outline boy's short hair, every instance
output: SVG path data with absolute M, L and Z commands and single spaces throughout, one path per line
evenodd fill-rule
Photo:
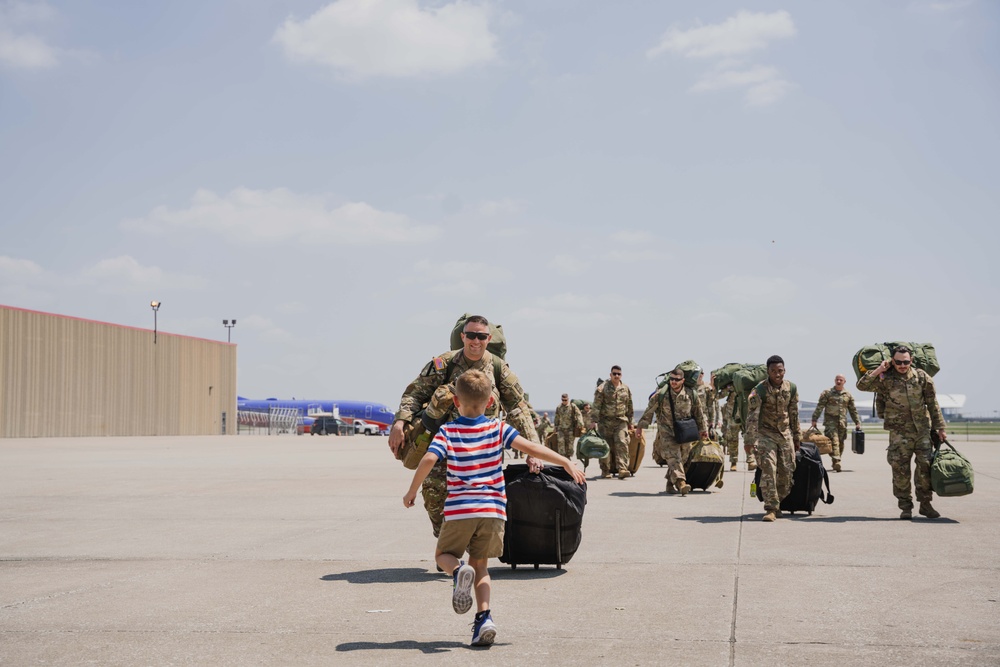
M 492 383 L 485 373 L 476 369 L 470 369 L 461 374 L 457 379 L 455 385 L 455 393 L 461 401 L 476 404 L 489 402 L 488 401 L 492 394 Z

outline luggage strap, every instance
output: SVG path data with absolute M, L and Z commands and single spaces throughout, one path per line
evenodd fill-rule
M 829 476 L 824 466 L 823 471 L 823 480 L 826 487 L 826 491 L 825 498 L 822 492 L 822 486 L 820 492 L 821 494 L 820 499 L 826 504 L 832 504 L 834 501 L 834 497 L 830 491 L 829 480 Z

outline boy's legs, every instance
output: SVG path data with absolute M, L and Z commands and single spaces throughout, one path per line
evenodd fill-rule
M 488 558 L 474 558 L 470 556 L 469 560 L 469 564 L 475 571 L 475 594 L 478 612 L 488 611 L 490 608 L 491 586 L 491 580 L 488 569 Z

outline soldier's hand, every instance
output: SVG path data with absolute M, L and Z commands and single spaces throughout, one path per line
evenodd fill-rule
M 938 432 L 938 436 L 941 442 L 944 442 L 947 438 L 946 431 L 943 429 L 939 429 Z
M 892 359 L 885 359 L 880 365 L 877 370 L 879 374 L 886 373 L 884 372 L 888 371 L 892 364 Z
M 816 429 L 817 429 L 817 424 L 819 423 L 815 420 L 814 419 L 811 423 L 811 428 Z
M 709 439 L 709 435 L 708 431 L 698 433 L 701 440 L 707 440 Z
M 399 450 L 404 440 L 404 422 L 399 420 L 394 422 L 390 430 L 388 445 L 391 451 L 397 459 L 399 456 Z
M 798 441 L 793 441 L 794 451 L 798 452 L 800 449 L 800 442 Z

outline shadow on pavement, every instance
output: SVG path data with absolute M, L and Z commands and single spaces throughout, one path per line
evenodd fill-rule
M 385 568 L 324 575 L 320 580 L 327 581 L 346 581 L 353 584 L 389 583 L 413 583 L 425 581 L 432 578 L 441 578 L 445 575 L 420 568 Z
M 425 654 L 436 654 L 449 652 L 454 649 L 464 648 L 469 649 L 476 648 L 460 642 L 442 641 L 421 642 L 410 640 L 391 642 L 353 642 L 336 645 L 336 651 L 343 652 L 370 650 L 417 650 Z
M 623 491 L 619 492 L 612 492 L 607 495 L 614 497 L 658 497 L 668 495 L 663 492 L 638 492 Z
M 508 565 L 502 563 L 496 566 L 491 566 L 489 570 L 491 578 L 496 579 L 506 579 L 510 580 L 521 579 L 547 579 L 561 576 L 566 573 L 565 564 L 563 569 L 556 569 L 554 565 L 542 565 L 536 570 L 533 565 L 521 565 L 515 570 Z
M 903 520 L 893 517 L 838 516 L 812 516 L 805 513 L 799 513 L 793 514 L 786 512 L 779 521 L 785 521 L 789 519 L 813 522 L 847 523 L 854 522 L 900 522 Z M 708 524 L 725 523 L 744 521 L 760 521 L 763 515 L 763 511 L 756 513 L 752 513 L 739 516 L 697 516 L 675 517 L 676 520 L 685 521 L 695 521 Z M 916 519 L 910 521 L 930 524 L 941 523 L 957 524 L 961 522 L 953 519 L 943 518 L 932 520 L 922 518 Z

